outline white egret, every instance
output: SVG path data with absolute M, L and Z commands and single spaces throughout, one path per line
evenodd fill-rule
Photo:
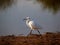
M 32 21 L 30 17 L 26 17 L 24 20 L 26 21 L 26 24 L 31 30 L 29 34 L 33 33 L 32 32 L 32 30 L 37 30 L 40 35 L 39 29 L 43 29 L 42 28 L 39 24 L 35 23 L 33 20 Z

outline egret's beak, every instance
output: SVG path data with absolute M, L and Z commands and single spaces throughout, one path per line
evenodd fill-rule
M 23 21 L 28 19 L 24 18 Z

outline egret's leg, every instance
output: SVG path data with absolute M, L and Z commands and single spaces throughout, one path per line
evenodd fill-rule
M 31 30 L 29 34 L 32 34 L 32 30 Z
M 37 30 L 40 36 L 41 36 L 40 32 L 41 31 Z
M 32 30 L 31 30 L 27 36 L 31 35 L 32 34 Z
M 41 33 L 39 32 L 41 31 L 37 30 L 39 34 Z

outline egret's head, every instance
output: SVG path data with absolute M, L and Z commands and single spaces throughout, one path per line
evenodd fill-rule
M 27 17 L 22 20 L 30 20 L 30 17 Z

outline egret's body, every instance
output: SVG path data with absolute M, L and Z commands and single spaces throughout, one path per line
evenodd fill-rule
M 40 25 L 39 25 L 32 20 L 28 17 L 24 20 L 26 20 L 26 25 L 31 29 L 30 34 L 32 33 L 32 30 L 37 30 L 39 33 L 40 35 L 39 29 L 41 29 Z

